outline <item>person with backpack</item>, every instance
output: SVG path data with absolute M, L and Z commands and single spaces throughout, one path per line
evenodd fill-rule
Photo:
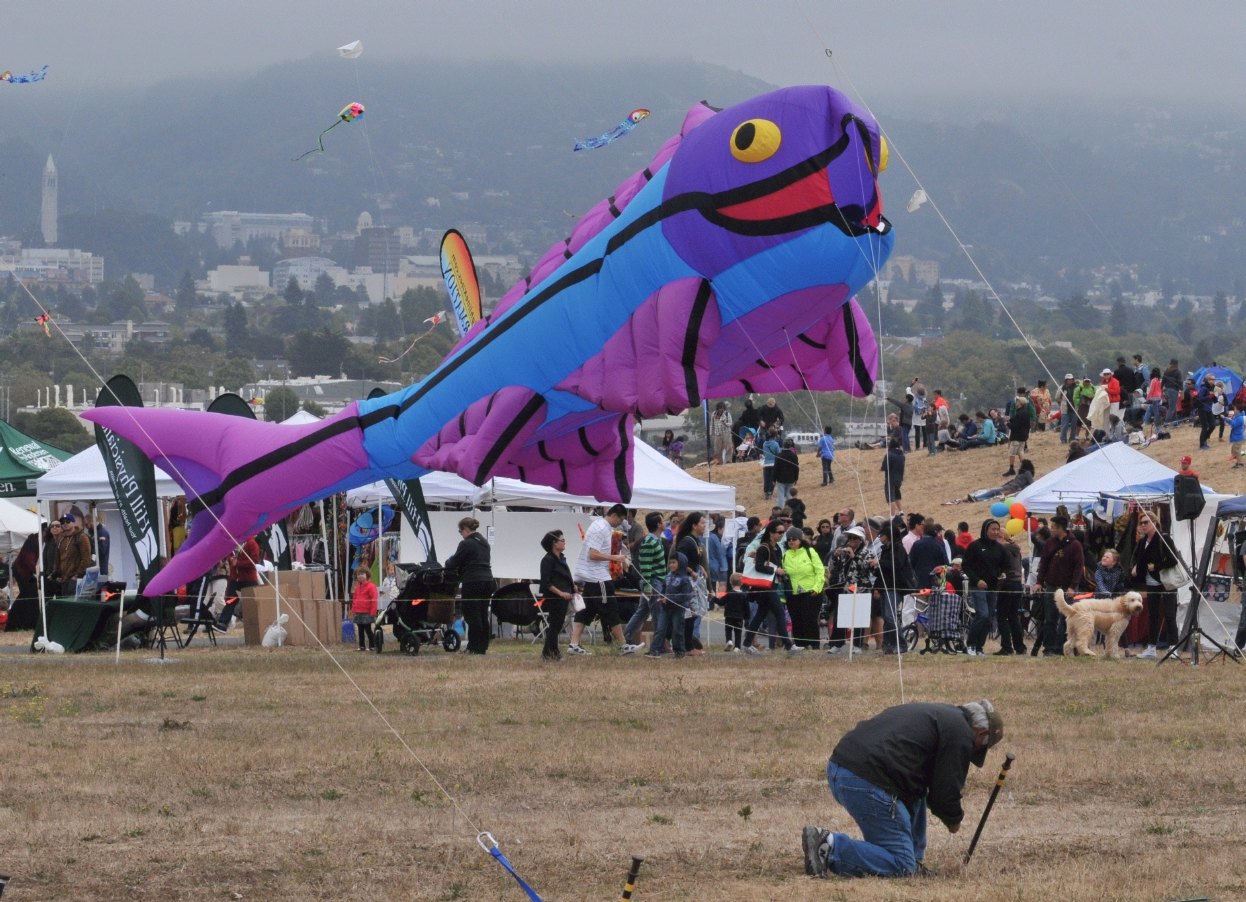
M 773 478 L 778 487 L 776 505 L 781 508 L 786 505 L 790 493 L 799 478 L 800 463 L 792 438 L 784 439 L 782 450 L 775 457 L 773 472 Z

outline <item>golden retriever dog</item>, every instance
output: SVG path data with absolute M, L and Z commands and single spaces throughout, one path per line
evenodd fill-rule
M 1056 590 L 1054 597 L 1057 607 L 1067 621 L 1067 640 L 1064 646 L 1064 655 L 1071 655 L 1074 650 L 1083 655 L 1094 656 L 1089 646 L 1096 629 L 1106 636 L 1107 654 L 1111 657 L 1122 657 L 1119 640 L 1134 615 L 1140 613 L 1144 607 L 1142 597 L 1138 592 L 1132 591 L 1111 599 L 1093 598 L 1067 604 L 1062 590 Z

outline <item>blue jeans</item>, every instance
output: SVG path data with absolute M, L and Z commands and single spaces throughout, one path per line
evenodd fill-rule
M 896 652 L 897 640 L 900 645 L 900 651 L 904 652 L 909 651 L 902 635 L 897 633 L 897 626 L 901 618 L 899 591 L 884 589 L 882 593 L 884 627 L 882 645 L 884 651 L 891 653 Z
M 633 645 L 641 628 L 647 619 L 652 618 L 654 622 L 655 638 L 657 634 L 658 612 L 661 607 L 658 595 L 664 591 L 664 580 L 656 580 L 652 582 L 652 589 L 642 594 L 635 612 L 624 628 L 623 632 L 625 640 Z
M 830 762 L 827 768 L 827 779 L 833 797 L 850 814 L 861 830 L 864 839 L 856 840 L 842 833 L 833 833 L 833 846 L 827 863 L 836 874 L 848 877 L 872 876 L 887 877 L 907 877 L 915 873 L 917 862 L 923 861 L 926 848 L 927 808 L 924 798 L 910 806 L 842 767 Z
M 661 655 L 668 639 L 673 650 L 678 656 L 685 653 L 683 610 L 679 605 L 654 603 L 658 610 L 655 620 L 655 627 L 654 638 L 649 654 L 654 656 Z
M 1178 401 L 1179 391 L 1176 389 L 1164 389 L 1164 399 L 1167 410 L 1166 423 L 1172 423 L 1177 419 L 1178 413 Z
M 1062 408 L 1060 438 L 1060 443 L 1067 443 L 1070 438 L 1076 431 L 1079 424 L 1076 409 Z
M 969 596 L 970 604 L 974 611 L 974 618 L 971 624 L 967 643 L 970 648 L 982 649 L 989 635 L 997 595 L 992 591 L 977 589 L 970 589 Z
M 778 483 L 777 486 L 776 506 L 781 508 L 785 506 L 787 501 L 790 496 L 790 492 L 794 486 L 791 484 Z
M 1158 427 L 1161 422 L 1161 405 L 1162 401 L 1158 399 L 1147 401 L 1146 409 L 1142 422 L 1144 426 L 1148 423 L 1153 423 Z

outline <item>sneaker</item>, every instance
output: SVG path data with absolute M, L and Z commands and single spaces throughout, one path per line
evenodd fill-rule
M 966 648 L 966 653 L 968 656 L 975 657 L 985 656 L 984 652 L 972 647 Z
M 754 646 L 746 646 L 744 650 L 745 653 L 752 656 L 760 656 L 760 651 Z
M 1145 650 L 1140 653 L 1137 657 L 1143 659 L 1155 659 L 1158 657 L 1156 646 L 1148 646 Z
M 735 648 L 734 642 L 730 640 L 725 644 L 725 651 L 732 652 Z
M 1200 451 L 1207 451 L 1211 450 L 1210 445 L 1208 444 L 1202 444 L 1198 447 Z
M 588 651 L 577 644 L 570 644 L 567 649 L 567 653 L 572 655 L 591 656 L 592 652 Z
M 1061 650 L 1048 649 L 1044 649 L 1042 653 L 1044 657 L 1045 656 L 1053 656 L 1060 657 L 1064 656 L 1063 651 Z
M 802 832 L 802 844 L 804 853 L 805 873 L 809 876 L 826 879 L 828 869 L 827 860 L 833 846 L 833 840 L 828 830 L 814 826 L 806 826 Z
M 992 654 L 995 656 L 1008 656 L 1013 655 L 1013 651 L 1010 649 L 1006 649 L 1002 648 Z
M 792 655 L 800 654 L 805 650 L 803 646 L 791 645 L 786 650 L 787 654 Z
M 924 861 L 916 861 L 916 867 L 915 876 L 923 878 L 932 878 L 937 876 L 937 872 L 933 869 L 926 867 Z
M 1010 467 L 1009 471 L 1005 471 L 1002 475 L 1006 477 L 1011 476 L 1015 476 L 1016 472 L 1014 468 Z
M 837 655 L 841 654 L 843 650 L 843 646 L 833 646 L 828 649 L 826 653 L 829 655 Z
M 742 653 L 742 649 L 740 647 L 736 647 L 731 651 L 735 654 L 739 654 Z
M 649 652 L 645 653 L 642 657 L 649 659 L 658 659 L 663 657 L 663 652 L 659 651 L 650 650 Z
M 645 643 L 642 642 L 638 644 L 624 644 L 620 650 L 620 655 L 632 655 L 645 647 Z
M 1234 464 L 1231 468 L 1232 469 L 1239 469 L 1244 467 L 1245 465 L 1240 462 Z

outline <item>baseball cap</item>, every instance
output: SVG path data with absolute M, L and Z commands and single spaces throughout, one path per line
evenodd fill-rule
M 1183 466 L 1188 466 L 1192 461 L 1192 457 L 1188 455 L 1184 455 L 1180 461 Z
M 873 532 L 877 533 L 881 532 L 885 522 L 881 517 L 872 517 L 866 521 Z
M 74 517 L 69 513 L 63 515 L 59 518 L 59 522 L 66 524 L 74 523 L 75 521 Z

